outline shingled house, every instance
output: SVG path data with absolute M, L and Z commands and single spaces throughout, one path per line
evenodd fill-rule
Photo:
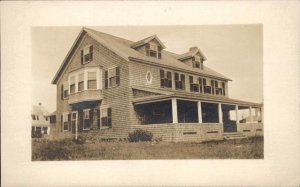
M 57 84 L 56 132 L 65 136 L 73 136 L 76 132 L 82 135 L 101 138 L 126 138 L 128 134 L 136 129 L 144 129 L 152 132 L 154 137 L 161 138 L 165 141 L 199 141 L 223 139 L 224 135 L 234 132 L 251 136 L 263 134 L 262 115 L 262 104 L 232 99 L 228 95 L 228 84 L 229 78 L 207 67 L 204 63 L 207 59 L 201 50 L 197 47 L 192 47 L 183 54 L 177 54 L 167 51 L 165 46 L 156 35 L 151 36 L 135 42 L 83 27 L 56 74 L 51 84 Z M 248 115 L 241 119 L 239 112 L 248 110 Z

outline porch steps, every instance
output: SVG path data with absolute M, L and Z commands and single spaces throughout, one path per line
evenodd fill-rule
M 229 140 L 244 139 L 249 137 L 239 132 L 227 132 L 229 133 L 224 133 L 223 136 L 225 140 Z

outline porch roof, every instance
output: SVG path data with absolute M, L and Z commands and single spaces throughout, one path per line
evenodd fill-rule
M 190 93 L 172 90 L 165 91 L 158 89 L 139 87 L 131 87 L 134 89 L 150 92 L 159 93 L 161 93 L 161 95 L 148 96 L 135 98 L 133 100 L 133 104 L 142 104 L 155 102 L 159 101 L 168 100 L 172 98 L 176 98 L 185 100 L 196 101 L 200 100 L 205 102 L 219 102 L 217 103 L 240 105 L 245 106 L 260 107 L 264 104 L 260 103 L 257 103 L 246 101 L 228 98 L 223 96 L 219 96 L 213 95 L 215 96 L 205 94 L 195 93 Z M 167 92 L 169 94 L 164 94 L 163 92 Z

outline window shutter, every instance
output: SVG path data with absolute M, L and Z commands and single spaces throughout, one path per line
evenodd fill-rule
M 171 72 L 167 72 L 168 86 L 170 89 L 172 86 L 172 76 Z
M 105 71 L 105 89 L 109 88 L 108 87 L 108 71 Z
M 160 77 L 161 83 L 161 87 L 165 87 L 165 83 L 164 79 L 165 73 L 164 75 L 164 70 L 160 70 Z
M 81 64 L 83 64 L 83 50 L 81 50 Z
M 64 88 L 63 83 L 61 86 L 61 100 L 63 100 Z
M 112 119 L 111 121 L 112 116 L 112 112 L 111 108 L 108 108 L 107 110 L 108 122 L 108 126 L 111 127 L 112 127 Z
M 63 115 L 61 115 L 61 132 L 63 132 Z
M 116 67 L 116 84 L 119 85 L 120 83 L 120 67 Z
M 189 81 L 191 85 L 193 82 L 193 76 L 189 76 Z
M 89 56 L 90 54 L 90 61 L 94 60 L 93 59 L 93 45 L 91 45 L 89 49 L 90 51 Z
M 71 114 L 68 114 L 68 122 L 69 126 L 69 130 L 70 132 L 72 127 L 71 120 Z
M 178 73 L 174 73 L 175 79 L 176 80 L 174 81 L 179 80 L 179 74 Z

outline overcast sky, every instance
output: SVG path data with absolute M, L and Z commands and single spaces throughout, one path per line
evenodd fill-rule
M 262 25 L 232 25 L 222 26 L 218 26 L 151 26 L 127 27 L 129 26 L 117 27 L 88 27 L 96 30 L 134 41 L 142 39 L 151 35 L 156 34 L 165 45 L 167 50 L 179 54 L 187 52 L 191 46 L 198 46 L 207 58 L 204 64 L 218 72 L 234 80 L 229 83 L 229 97 L 232 98 L 255 102 L 263 102 L 263 74 L 263 58 L 262 29 Z M 51 84 L 51 82 L 55 74 L 80 31 L 81 27 L 32 27 L 32 73 L 33 79 L 32 90 L 32 104 L 36 104 L 41 101 L 50 113 L 56 110 L 56 86 Z

